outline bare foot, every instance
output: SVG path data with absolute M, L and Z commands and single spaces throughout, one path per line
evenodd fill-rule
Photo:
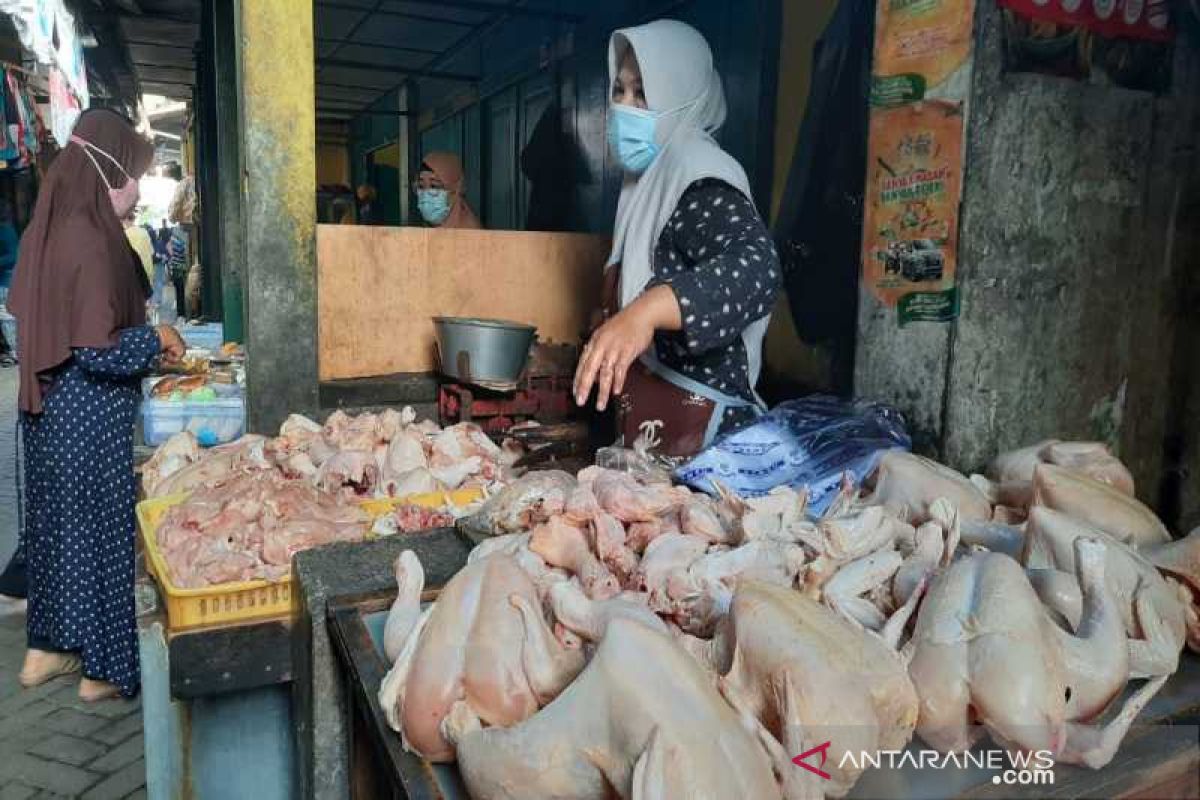
M 30 688 L 43 684 L 57 677 L 78 671 L 82 665 L 77 655 L 66 653 L 53 653 L 30 648 L 27 652 L 19 677 L 19 681 L 23 687 Z
M 97 702 L 117 697 L 121 690 L 115 685 L 105 681 L 93 680 L 85 677 L 80 680 L 79 691 L 79 696 L 82 701 L 90 703 Z

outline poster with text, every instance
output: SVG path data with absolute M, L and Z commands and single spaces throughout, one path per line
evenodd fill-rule
M 870 124 L 862 258 L 864 283 L 884 305 L 898 307 L 901 325 L 914 321 L 947 321 L 957 316 L 958 298 L 955 283 L 957 261 L 959 217 L 962 189 L 964 125 L 963 104 L 949 101 L 929 101 L 873 111 Z
M 946 97 L 947 84 L 952 76 L 964 73 L 971 53 L 975 0 L 878 0 L 871 102 L 876 106 L 888 106 L 917 101 L 930 97 Z

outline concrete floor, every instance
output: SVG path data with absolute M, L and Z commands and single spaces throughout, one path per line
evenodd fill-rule
M 141 701 L 115 700 L 93 705 L 84 704 L 76 697 L 77 679 L 61 678 L 34 689 L 22 689 L 17 680 L 25 648 L 25 616 L 0 603 L 0 800 L 25 800 L 29 798 L 81 797 L 91 800 L 145 797 Z M 0 369 L 0 563 L 6 564 L 17 543 L 16 460 L 15 444 L 17 369 Z

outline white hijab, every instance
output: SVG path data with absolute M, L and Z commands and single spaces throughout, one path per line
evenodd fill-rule
M 607 264 L 621 263 L 620 300 L 622 308 L 640 296 L 653 275 L 653 254 L 660 235 L 687 188 L 700 179 L 718 179 L 734 187 L 753 202 L 747 176 L 739 163 L 716 143 L 710 134 L 721 128 L 727 113 L 721 78 L 714 68 L 711 50 L 702 35 L 688 24 L 672 20 L 659 20 L 637 27 L 617 30 L 611 35 L 608 52 L 610 85 L 615 81 L 621 59 L 631 47 L 639 63 L 647 107 L 660 115 L 656 124 L 656 141 L 661 151 L 649 168 L 639 176 L 627 175 L 619 197 L 614 233 L 614 245 Z M 762 344 L 770 314 L 745 328 L 742 335 L 748 357 L 750 385 L 756 384 L 761 366 Z M 642 357 L 647 366 L 660 374 L 670 371 L 657 362 L 652 348 Z

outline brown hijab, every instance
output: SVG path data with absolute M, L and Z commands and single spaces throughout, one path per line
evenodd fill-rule
M 482 227 L 478 218 L 468 204 L 465 195 L 465 174 L 461 160 L 455 153 L 439 151 L 427 154 L 422 161 L 422 172 L 427 169 L 435 174 L 452 195 L 452 204 L 450 213 L 438 227 L 443 228 L 478 229 Z
M 97 153 L 94 165 L 82 146 L 72 140 L 55 159 L 40 190 L 33 216 L 22 238 L 8 306 L 19 323 L 18 349 L 20 375 L 19 408 L 26 413 L 40 414 L 49 372 L 70 359 L 74 347 L 106 348 L 115 345 L 120 330 L 145 324 L 145 304 L 150 286 L 125 235 L 97 166 L 114 189 L 123 186 L 127 179 L 116 165 Z M 141 177 L 152 162 L 154 145 L 139 136 L 125 118 L 110 110 L 89 110 L 80 115 L 71 138 L 79 137 L 112 156 L 134 181 Z

